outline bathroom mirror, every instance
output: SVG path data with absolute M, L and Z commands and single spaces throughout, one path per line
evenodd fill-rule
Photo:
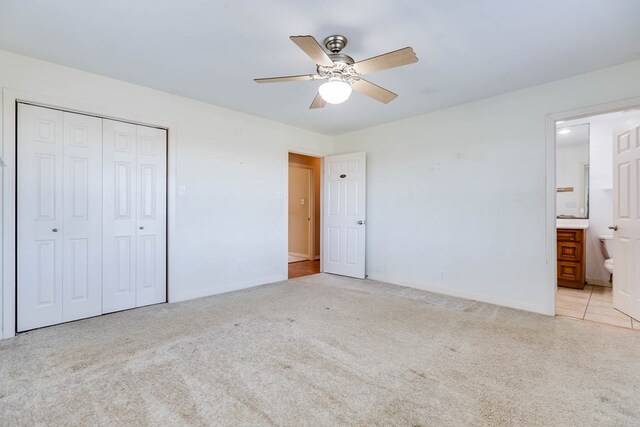
M 557 196 L 556 205 L 558 218 L 588 218 L 589 190 L 589 124 L 585 124 L 570 126 L 564 126 L 559 122 L 556 129 L 556 176 Z

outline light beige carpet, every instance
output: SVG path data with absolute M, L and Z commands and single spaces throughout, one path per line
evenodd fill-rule
M 251 289 L 182 303 L 143 308 L 34 331 L 0 343 L 0 424 L 7 425 L 364 425 L 640 425 L 640 332 L 565 319 L 547 317 L 370 281 L 361 281 L 326 275 L 317 275 Z

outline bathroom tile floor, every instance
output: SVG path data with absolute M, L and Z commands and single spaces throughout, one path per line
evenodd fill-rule
M 583 290 L 568 288 L 558 287 L 557 291 L 556 310 L 556 315 L 567 317 L 601 323 L 633 329 L 640 329 L 640 322 L 628 316 L 613 308 L 612 288 L 608 287 L 590 285 L 586 285 Z

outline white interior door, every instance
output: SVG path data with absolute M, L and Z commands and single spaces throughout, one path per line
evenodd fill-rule
M 166 130 L 141 126 L 137 126 L 137 175 L 136 240 L 137 253 L 136 268 L 136 307 L 159 303 L 166 301 Z
M 615 308 L 636 319 L 640 319 L 640 205 L 639 201 L 640 181 L 640 121 L 627 126 L 622 130 L 615 133 L 614 142 L 614 223 L 617 227 L 613 234 L 614 238 L 614 246 L 613 299 Z
M 62 208 L 63 133 L 63 112 L 22 104 L 18 104 L 18 121 L 17 234 L 17 330 L 22 331 L 62 322 L 63 317 L 62 304 L 62 230 L 63 222 Z
M 21 331 L 101 314 L 102 218 L 102 158 L 102 124 L 100 119 L 31 105 L 18 104 L 18 321 L 17 330 Z
M 63 239 L 63 321 L 70 321 L 102 314 L 102 120 L 95 117 L 63 112 L 63 205 L 61 234 Z
M 361 152 L 324 158 L 324 231 L 324 258 L 323 262 L 324 272 L 365 279 L 366 196 L 366 166 L 365 153 Z
M 103 263 L 103 312 L 107 313 L 166 301 L 166 130 L 159 129 L 104 119 L 103 124 L 104 186 Z
M 107 313 L 136 307 L 136 254 L 137 231 L 136 224 L 137 176 L 136 172 L 137 166 L 137 125 L 104 119 L 103 124 L 103 279 L 103 312 Z

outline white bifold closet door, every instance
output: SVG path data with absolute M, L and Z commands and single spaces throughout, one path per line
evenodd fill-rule
M 103 119 L 104 190 L 103 197 L 103 255 L 104 259 L 103 280 L 103 313 L 154 304 L 166 301 L 166 130 Z
M 19 103 L 18 108 L 17 233 L 17 332 L 107 313 L 166 301 L 166 130 L 158 129 Z
M 102 308 L 102 120 L 98 118 L 23 104 L 18 104 L 18 153 L 17 224 L 18 230 L 17 253 L 18 266 L 17 313 L 17 330 L 21 331 L 101 314 Z

